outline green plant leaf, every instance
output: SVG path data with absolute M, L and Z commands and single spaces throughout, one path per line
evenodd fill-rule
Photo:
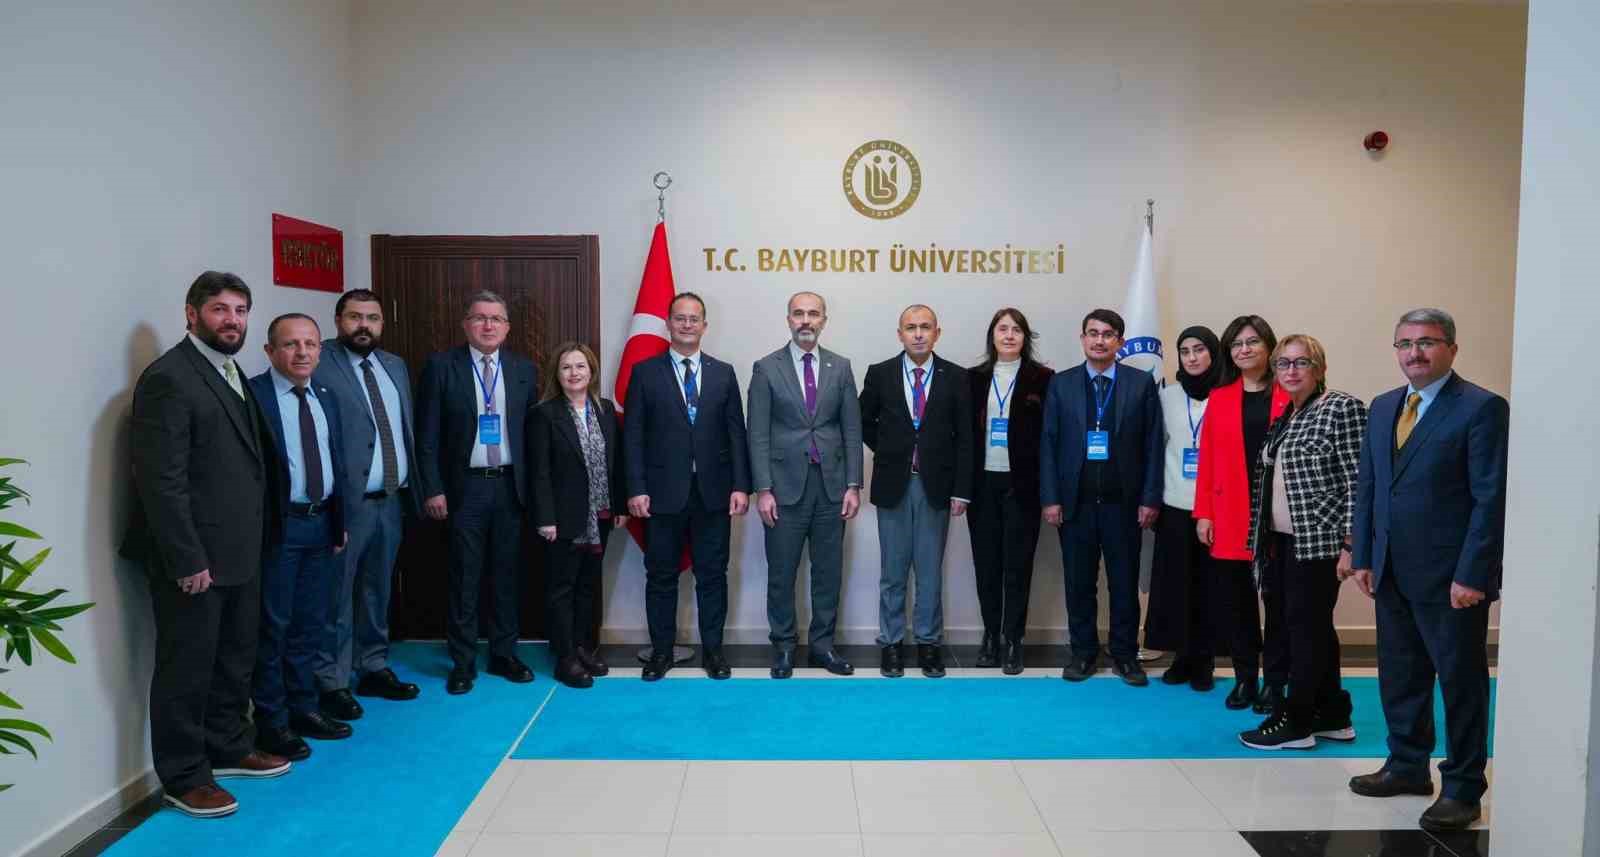
M 18 458 L 0 458 L 0 467 L 9 466 L 15 464 L 27 464 L 26 460 Z
M 42 536 L 31 530 L 20 525 L 10 522 L 0 521 L 0 536 L 14 536 L 19 538 L 34 539 L 42 539 Z
M 34 628 L 31 632 L 35 640 L 47 651 L 61 660 L 71 664 L 76 664 L 75 659 L 68 648 L 50 631 L 43 628 Z
M 17 655 L 24 665 L 32 666 L 32 648 L 29 636 L 25 633 L 20 633 L 15 629 L 10 629 L 12 638 L 8 643 L 8 651 L 14 648 Z
M 19 719 L 0 719 L 0 729 L 20 730 L 36 734 L 53 741 L 53 736 L 42 726 L 33 722 Z
M 0 691 L 0 707 L 10 708 L 20 710 L 23 706 L 4 693 Z
M 59 588 L 47 592 L 33 595 L 18 604 L 17 609 L 29 613 L 34 611 L 64 594 L 67 590 Z
M 52 548 L 46 547 L 40 551 L 33 557 L 23 563 L 23 566 L 30 574 L 38 568 L 51 553 Z
M 0 730 L 0 742 L 9 742 L 21 747 L 37 760 L 38 756 L 37 752 L 32 743 L 27 739 L 13 732 Z
M 67 618 L 86 611 L 94 606 L 93 602 L 33 611 L 33 618 L 53 623 L 59 620 Z
M 0 784 L 0 793 L 10 789 L 13 784 Z

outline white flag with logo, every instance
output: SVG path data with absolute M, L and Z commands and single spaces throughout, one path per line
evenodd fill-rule
M 1164 386 L 1163 365 L 1163 350 L 1160 338 L 1160 324 L 1155 283 L 1151 229 L 1148 219 L 1142 233 L 1137 257 L 1122 312 L 1126 327 L 1123 345 L 1117 355 L 1122 363 L 1151 373 L 1159 386 Z

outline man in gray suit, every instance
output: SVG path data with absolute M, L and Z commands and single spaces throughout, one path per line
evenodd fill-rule
M 792 676 L 797 639 L 795 583 L 802 550 L 810 543 L 812 616 L 809 629 L 810 665 L 841 675 L 853 674 L 853 667 L 834 650 L 833 644 L 842 577 L 844 524 L 858 512 L 863 474 L 863 443 L 857 390 L 849 360 L 817 345 L 827 320 L 824 298 L 812 292 L 798 292 L 788 301 L 787 318 L 792 342 L 754 363 L 748 398 L 748 438 L 757 509 L 766 528 L 765 545 L 768 568 L 768 610 L 774 654 L 771 676 L 779 680 Z
M 315 669 L 323 712 L 341 721 L 359 718 L 364 711 L 350 693 L 352 671 L 358 676 L 357 694 L 407 701 L 419 695 L 418 685 L 400 681 L 388 664 L 388 620 L 393 567 L 402 539 L 404 511 L 416 512 L 408 486 L 414 454 L 411 386 L 404 361 L 380 348 L 384 319 L 381 302 L 369 289 L 354 289 L 341 296 L 335 307 L 337 338 L 323 342 L 323 356 L 312 379 L 332 392 L 344 417 L 341 462 L 349 477 L 338 481 L 349 488 L 343 503 L 348 540 L 342 563 L 343 576 L 332 612 L 334 650 L 321 652 Z

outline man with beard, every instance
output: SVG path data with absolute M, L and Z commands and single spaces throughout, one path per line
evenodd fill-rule
M 418 685 L 400 680 L 390 666 L 388 621 L 393 567 L 402 541 L 404 513 L 416 514 L 415 501 L 409 488 L 411 463 L 415 460 L 410 380 L 403 359 L 380 348 L 385 318 L 378 295 L 364 288 L 342 294 L 335 307 L 337 338 L 322 342 L 323 356 L 313 375 L 313 382 L 330 390 L 344 418 L 341 462 L 347 474 L 348 495 L 342 498 L 349 541 L 343 555 L 342 576 L 330 617 L 332 649 L 319 652 L 315 667 L 322 711 L 338 721 L 360 718 L 364 712 L 349 690 L 354 674 L 357 695 L 407 701 L 419 695 Z
M 812 615 L 809 629 L 810 665 L 841 675 L 853 674 L 853 667 L 834 650 L 833 643 L 842 576 L 844 524 L 858 512 L 863 474 L 863 451 L 859 403 L 850 360 L 817 345 L 827 319 L 825 301 L 813 292 L 799 292 L 789 299 L 786 315 L 792 341 L 754 364 L 749 391 L 748 435 L 753 483 L 758 494 L 757 509 L 764 525 L 768 575 L 767 604 L 774 657 L 770 675 L 778 680 L 792 676 L 797 635 L 795 624 L 795 582 L 802 549 L 810 542 Z
M 218 817 L 237 811 L 237 801 L 215 781 L 230 777 L 277 777 L 290 769 L 287 759 L 253 749 L 253 728 L 247 716 L 261 607 L 259 574 L 263 545 L 272 540 L 265 528 L 279 520 L 272 489 L 276 464 L 259 408 L 233 358 L 245 341 L 251 296 L 247 285 L 235 274 L 206 271 L 189 287 L 185 309 L 188 336 L 147 368 L 135 386 L 130 424 L 134 490 L 133 516 L 121 550 L 123 556 L 143 563 L 149 578 L 157 636 L 150 700 L 152 754 L 166 802 L 194 817 Z

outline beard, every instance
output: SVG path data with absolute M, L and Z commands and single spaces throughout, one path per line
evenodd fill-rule
M 220 330 L 211 328 L 205 324 L 203 319 L 197 318 L 192 330 L 197 338 L 218 352 L 228 356 L 236 355 L 243 347 L 247 334 L 247 325 L 242 325 L 226 327 Z M 237 330 L 238 340 L 231 344 L 222 340 L 220 334 L 225 331 Z
M 380 345 L 381 337 L 364 327 L 361 327 L 349 334 L 340 333 L 337 340 L 348 350 L 362 356 L 367 356 Z M 358 342 L 357 337 L 364 334 L 368 337 L 365 344 Z

